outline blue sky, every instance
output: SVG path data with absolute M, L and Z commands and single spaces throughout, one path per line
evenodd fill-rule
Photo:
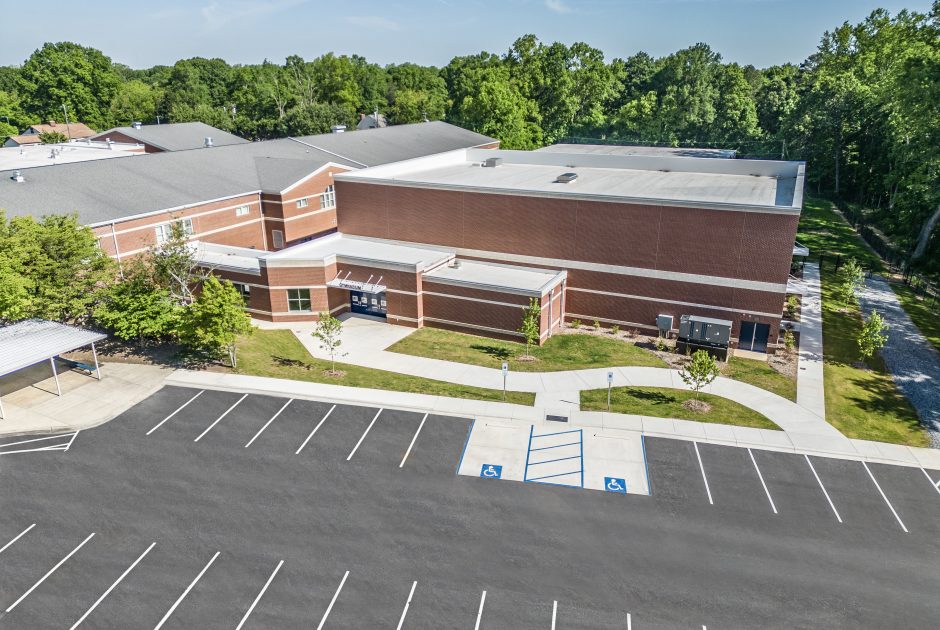
M 282 61 L 289 53 L 311 58 L 329 51 L 360 54 L 380 64 L 410 61 L 444 66 L 453 56 L 486 51 L 503 53 L 519 35 L 532 32 L 544 41 L 586 42 L 603 50 L 608 58 L 625 57 L 643 49 L 656 57 L 701 41 L 711 44 L 726 60 L 763 66 L 786 62 L 800 62 L 814 50 L 822 33 L 848 20 L 856 23 L 879 5 L 893 13 L 905 8 L 926 12 L 930 0 L 622 0 L 360 0 L 346 2 L 311 0 L 91 0 L 78 4 L 71 0 L 46 0 L 40 13 L 68 18 L 30 21 L 36 28 L 7 28 L 0 46 L 0 64 L 19 64 L 45 41 L 69 40 L 99 48 L 114 59 L 134 67 L 146 67 L 194 56 L 221 57 L 232 63 L 254 63 L 263 60 Z

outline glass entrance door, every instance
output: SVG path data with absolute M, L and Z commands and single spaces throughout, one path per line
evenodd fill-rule
M 387 313 L 387 302 L 385 293 L 372 294 L 359 291 L 350 291 L 350 306 L 352 312 L 381 317 L 386 317 Z

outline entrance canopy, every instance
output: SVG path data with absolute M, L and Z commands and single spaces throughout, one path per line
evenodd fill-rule
M 31 319 L 0 328 L 0 376 L 4 375 L 54 357 L 106 339 L 106 335 L 76 327 L 44 320 Z

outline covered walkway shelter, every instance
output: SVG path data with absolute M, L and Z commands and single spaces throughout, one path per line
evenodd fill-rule
M 57 393 L 61 397 L 61 389 L 55 364 L 55 357 L 87 346 L 91 347 L 94 360 L 94 375 L 100 380 L 101 376 L 94 344 L 106 338 L 106 335 L 77 327 L 44 320 L 29 319 L 0 328 L 0 378 L 19 370 L 49 360 L 56 383 Z M 5 417 L 0 399 L 0 419 Z

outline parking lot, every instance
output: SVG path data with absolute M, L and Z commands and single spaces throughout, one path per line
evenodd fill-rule
M 465 628 L 470 629 L 669 628 L 935 627 L 940 611 L 940 472 L 653 438 L 644 440 L 651 496 L 457 475 L 473 420 L 237 393 L 165 388 L 105 426 L 76 434 L 5 439 L 0 447 L 0 628 Z

